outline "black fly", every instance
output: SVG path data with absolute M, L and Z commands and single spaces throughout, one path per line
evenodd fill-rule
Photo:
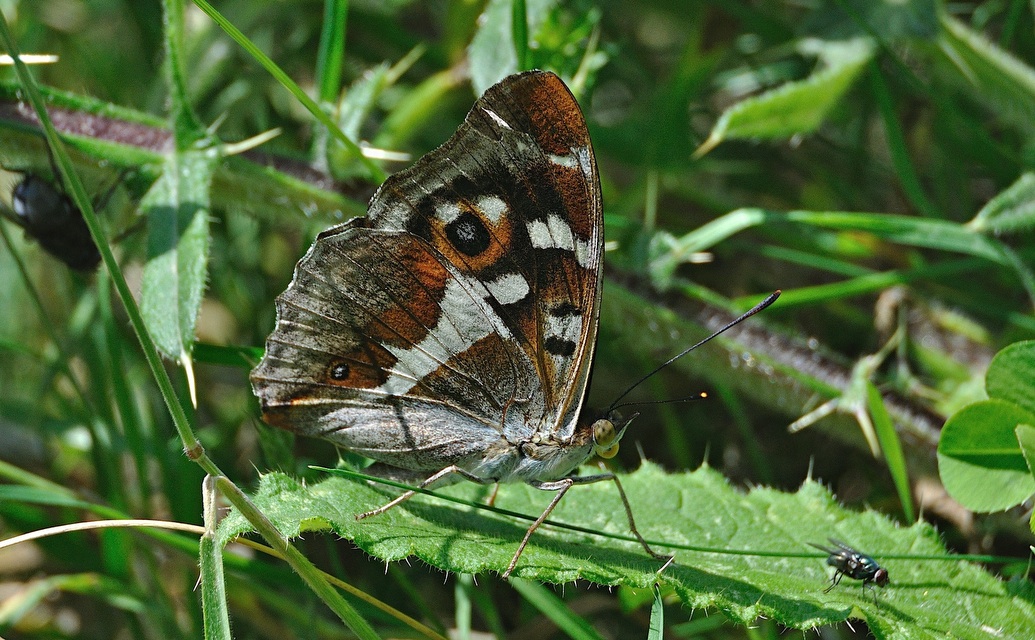
M 825 588 L 824 593 L 828 592 L 838 584 L 843 576 L 862 581 L 863 588 L 870 587 L 874 584 L 883 588 L 890 580 L 888 571 L 882 567 L 871 557 L 858 551 L 845 543 L 832 538 L 827 538 L 836 548 L 830 548 L 811 543 L 810 545 L 828 554 L 827 565 L 834 566 L 836 570 L 829 587 Z M 874 600 L 876 605 L 876 595 L 874 591 Z

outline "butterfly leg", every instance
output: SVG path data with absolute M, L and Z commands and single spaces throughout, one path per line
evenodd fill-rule
M 674 559 L 673 555 L 660 554 L 652 550 L 646 541 L 638 531 L 632 512 L 631 505 L 617 476 L 611 473 L 606 473 L 599 476 L 589 476 L 604 479 L 612 479 L 616 485 L 626 513 L 630 529 L 646 552 L 657 560 L 666 560 L 666 563 L 659 572 L 663 571 Z
M 673 556 L 656 553 L 637 530 L 629 501 L 617 476 L 611 473 L 604 473 L 590 476 L 574 476 L 551 482 L 528 482 L 529 485 L 539 489 L 557 492 L 553 499 L 541 515 L 528 529 L 503 577 L 509 577 L 533 533 L 543 523 L 559 502 L 562 496 L 575 484 L 587 484 L 610 480 L 614 481 L 624 506 L 630 529 L 646 552 L 654 558 L 667 561 L 664 568 L 671 563 Z
M 454 474 L 459 475 L 466 479 L 479 484 L 491 484 L 497 480 L 478 477 L 455 465 L 452 465 L 437 472 L 422 482 L 418 485 L 419 489 L 424 489 L 444 478 Z M 408 490 L 386 504 L 378 508 L 362 513 L 355 515 L 356 520 L 361 520 L 373 516 L 381 514 L 413 497 L 418 492 L 414 490 Z
M 539 517 L 528 529 L 517 549 L 508 567 L 502 575 L 504 579 L 508 578 L 516 566 L 518 560 L 522 554 L 531 536 L 545 520 L 559 502 L 563 496 L 575 483 L 576 478 L 569 477 L 558 481 L 550 482 L 528 482 L 532 486 L 539 489 L 556 491 L 554 498 Z
M 486 503 L 489 507 L 494 506 L 495 501 L 497 497 L 500 486 L 501 485 L 497 482 L 494 487 L 492 493 Z

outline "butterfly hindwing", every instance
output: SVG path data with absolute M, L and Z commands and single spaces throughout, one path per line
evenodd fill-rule
M 485 439 L 498 439 L 497 419 L 517 382 L 500 333 L 506 331 L 481 297 L 484 292 L 469 290 L 454 269 L 422 241 L 407 233 L 368 230 L 354 222 L 324 232 L 298 266 L 291 286 L 278 300 L 278 326 L 267 342 L 267 355 L 251 377 L 260 394 L 266 422 L 313 436 L 328 438 L 361 454 L 392 463 L 394 451 L 407 451 L 403 458 L 420 458 L 423 468 L 437 469 L 485 446 Z M 379 265 L 394 265 L 388 282 Z M 471 353 L 470 357 L 456 359 L 456 353 Z M 497 380 L 497 386 L 487 386 L 484 380 Z

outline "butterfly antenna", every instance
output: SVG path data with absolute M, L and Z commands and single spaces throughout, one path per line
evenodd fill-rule
M 619 395 L 609 408 L 607 414 L 611 413 L 622 399 L 642 383 L 672 363 L 736 325 L 770 306 L 781 294 L 781 290 L 777 290 L 749 310 L 702 340 L 669 359 L 644 376 Z
M 615 411 L 626 407 L 665 404 L 673 404 L 691 402 L 709 397 L 705 391 L 682 398 L 660 400 L 642 401 L 622 403 L 611 407 L 610 411 Z

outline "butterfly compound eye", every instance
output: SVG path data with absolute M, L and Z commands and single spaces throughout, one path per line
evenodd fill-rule
M 614 424 L 610 420 L 604 419 L 600 419 L 595 422 L 592 427 L 594 444 L 594 452 L 599 456 L 606 459 L 613 458 L 617 453 L 619 449 L 619 442 L 617 439 L 617 433 Z

